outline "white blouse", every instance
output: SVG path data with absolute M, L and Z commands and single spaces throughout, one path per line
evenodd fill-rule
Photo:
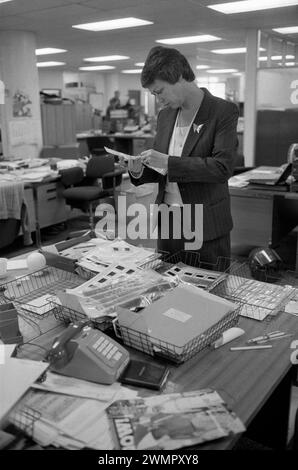
M 188 126 L 178 127 L 178 121 L 180 113 L 179 110 L 176 120 L 170 143 L 168 153 L 169 155 L 177 157 L 181 157 L 182 151 L 187 137 L 192 125 L 197 112 L 195 113 L 193 118 L 191 122 Z M 168 177 L 165 189 L 164 199 L 163 202 L 169 205 L 174 205 L 182 207 L 183 203 L 178 185 L 176 182 L 169 182 Z

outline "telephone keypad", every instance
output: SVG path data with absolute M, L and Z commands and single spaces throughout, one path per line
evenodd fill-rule
M 122 356 L 122 353 L 120 352 L 118 347 L 112 342 L 111 342 L 106 338 L 102 336 L 92 345 L 93 350 L 94 350 L 102 356 L 108 360 L 111 360 L 116 362 L 120 360 Z

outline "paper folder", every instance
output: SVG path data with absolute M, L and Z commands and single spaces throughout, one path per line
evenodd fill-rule
M 230 312 L 234 311 L 239 305 L 209 293 L 202 289 L 190 285 L 190 286 L 177 287 L 163 296 L 162 298 L 154 302 L 137 314 L 123 310 L 119 315 L 119 324 L 130 328 L 137 332 L 146 333 L 155 344 L 157 340 L 162 343 L 167 343 L 173 347 L 181 349 L 190 341 L 202 335 L 207 334 L 209 329 L 220 321 Z
M 175 288 L 163 297 L 146 308 L 144 312 L 150 336 L 164 342 L 167 342 L 177 347 L 182 348 L 191 340 L 207 332 L 208 329 L 217 323 L 229 312 L 238 307 L 233 303 L 193 286 L 184 286 Z

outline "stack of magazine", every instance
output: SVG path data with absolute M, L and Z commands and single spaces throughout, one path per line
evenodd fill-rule
M 235 413 L 229 410 L 226 404 L 215 390 L 208 389 L 183 393 L 164 394 L 150 397 L 116 401 L 106 410 L 110 419 L 116 445 L 118 449 L 125 450 L 168 450 L 191 446 L 229 436 L 245 431 L 245 427 Z

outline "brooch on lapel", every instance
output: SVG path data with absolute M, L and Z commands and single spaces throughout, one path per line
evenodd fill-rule
M 193 130 L 194 132 L 199 134 L 199 133 L 204 125 L 204 123 L 199 125 L 193 124 Z

